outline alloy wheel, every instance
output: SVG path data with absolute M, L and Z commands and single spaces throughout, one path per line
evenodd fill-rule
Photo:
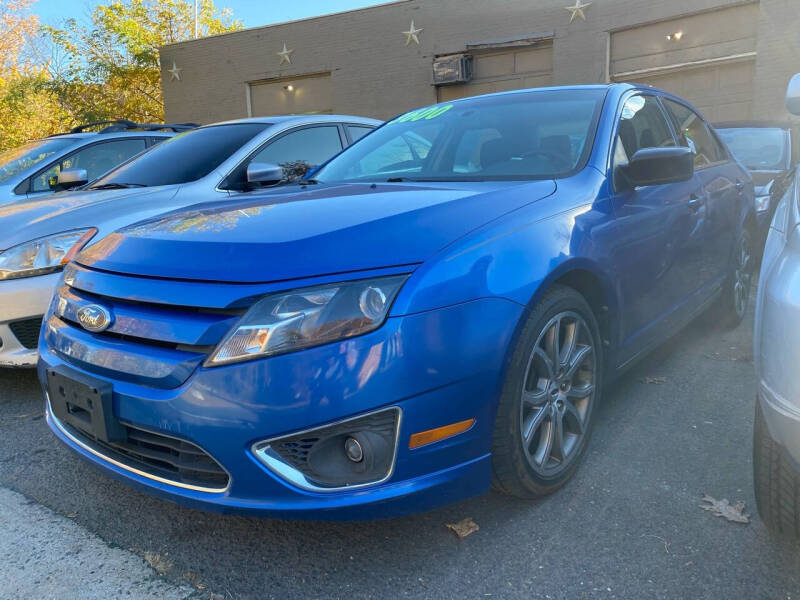
M 525 375 L 520 408 L 521 439 L 528 464 L 540 476 L 552 477 L 563 471 L 579 453 L 581 442 L 588 429 L 588 421 L 596 391 L 595 386 L 597 362 L 592 336 L 585 320 L 576 312 L 564 311 L 551 318 L 542 330 L 530 354 Z
M 752 278 L 751 265 L 751 254 L 749 241 L 747 236 L 742 236 L 736 258 L 736 264 L 734 274 L 734 284 L 733 288 L 734 296 L 734 306 L 738 317 L 742 317 L 746 309 L 750 291 Z

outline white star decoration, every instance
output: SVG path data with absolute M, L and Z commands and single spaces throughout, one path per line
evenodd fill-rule
M 402 32 L 406 37 L 405 45 L 408 46 L 413 40 L 418 46 L 420 43 L 418 35 L 423 31 L 423 28 L 416 29 L 412 19 L 409 30 Z
M 173 63 L 172 68 L 167 70 L 171 77 L 170 81 L 176 80 L 180 81 L 181 79 L 180 72 L 184 69 L 176 67 L 177 66 L 174 60 Z
M 583 3 L 579 0 L 575 0 L 575 4 L 572 6 L 563 7 L 567 10 L 571 12 L 570 23 L 571 23 L 578 17 L 585 21 L 586 19 L 584 12 L 584 9 L 591 5 L 592 2 Z
M 294 51 L 294 49 L 287 49 L 286 43 L 284 42 L 282 51 L 278 52 L 277 54 L 280 58 L 280 65 L 283 65 L 285 63 L 291 64 L 291 55 Z

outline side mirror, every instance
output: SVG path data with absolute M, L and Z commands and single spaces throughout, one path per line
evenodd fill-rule
M 88 183 L 88 175 L 86 169 L 74 168 L 61 170 L 57 178 L 54 188 L 58 191 L 63 190 L 71 189 Z
M 694 173 L 694 153 L 687 147 L 659 147 L 657 148 L 643 148 L 636 152 L 627 165 L 621 165 L 617 167 L 623 179 L 631 187 L 675 183 L 685 181 L 691 178 Z
M 246 175 L 247 183 L 253 185 L 261 186 L 268 185 L 274 185 L 280 183 L 284 180 L 284 171 L 282 167 L 268 163 L 252 163 L 247 166 Z
M 307 180 L 312 179 L 321 168 L 321 165 L 312 168 L 308 170 L 302 178 L 303 180 Z
M 786 106 L 789 112 L 794 115 L 800 115 L 800 73 L 793 76 L 788 85 L 786 95 Z

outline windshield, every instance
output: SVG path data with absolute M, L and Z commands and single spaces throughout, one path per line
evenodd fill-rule
M 788 134 L 782 129 L 776 128 L 722 128 L 716 130 L 720 137 L 739 161 L 750 170 L 782 170 L 786 168 Z
M 539 179 L 566 176 L 580 169 L 588 159 L 605 89 L 586 90 L 557 90 L 535 91 L 477 98 L 451 103 L 444 103 L 410 112 L 391 121 L 336 157 L 317 173 L 314 179 L 321 182 L 344 181 L 462 181 Z
M 234 153 L 255 136 L 268 127 L 269 123 L 240 123 L 234 124 L 209 126 L 181 133 L 167 140 L 145 153 L 112 171 L 91 185 L 90 190 L 103 187 L 154 186 L 189 183 L 204 177 L 213 171 Z
M 22 146 L 0 153 L 0 183 L 4 183 L 15 175 L 72 145 L 76 142 L 75 138 L 54 138 L 38 140 Z

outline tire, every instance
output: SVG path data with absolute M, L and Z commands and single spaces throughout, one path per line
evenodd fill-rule
M 562 286 L 552 286 L 531 311 L 516 344 L 498 405 L 492 444 L 493 487 L 506 494 L 524 498 L 534 498 L 553 493 L 566 483 L 575 472 L 585 452 L 591 433 L 594 409 L 602 393 L 603 360 L 601 340 L 596 319 L 586 300 L 573 289 Z
M 753 272 L 753 264 L 752 235 L 747 229 L 743 229 L 737 241 L 734 257 L 720 297 L 713 310 L 715 317 L 723 328 L 732 329 L 738 326 L 742 321 L 747 311 L 751 292 Z
M 759 515 L 769 530 L 778 536 L 795 539 L 800 538 L 800 477 L 783 447 L 773 440 L 769 433 L 759 401 L 756 400 L 753 447 L 753 469 L 756 504 Z

